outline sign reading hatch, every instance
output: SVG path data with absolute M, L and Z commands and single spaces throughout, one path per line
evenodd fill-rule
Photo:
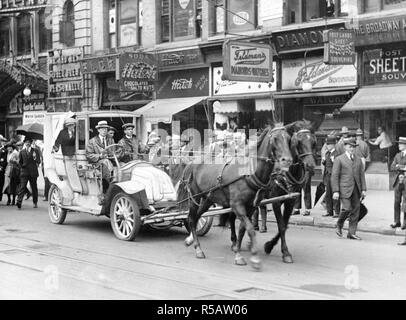
M 238 81 L 263 82 L 273 82 L 272 59 L 272 50 L 270 45 L 244 42 L 235 41 L 229 40 L 224 43 L 223 48 L 224 63 L 223 64 L 223 80 Z

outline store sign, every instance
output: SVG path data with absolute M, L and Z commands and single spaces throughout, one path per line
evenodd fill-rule
M 380 56 L 370 57 L 364 54 L 364 59 L 363 63 L 364 69 L 364 75 L 363 84 L 368 85 L 390 83 L 402 83 L 406 82 L 406 48 L 396 47 L 398 48 L 386 49 L 382 49 Z
M 37 123 L 44 124 L 45 120 L 45 113 L 47 112 L 41 111 L 26 111 L 28 112 L 24 112 L 22 122 L 23 125 L 34 123 L 36 122 Z
M 322 48 L 324 45 L 323 36 L 323 32 L 325 29 L 325 27 L 316 27 L 318 28 L 304 29 L 286 30 L 282 32 L 277 32 L 273 33 L 272 38 L 278 53 L 281 52 L 296 50 L 304 50 L 310 48 Z M 337 25 L 331 25 L 332 28 L 337 29 L 344 26 L 344 24 Z
M 154 92 L 154 81 L 158 81 L 158 70 L 154 55 L 142 53 L 122 53 L 119 58 L 119 87 L 121 91 L 127 91 L 140 93 L 141 92 Z
M 228 3 L 229 7 L 227 13 L 227 30 L 235 32 L 236 31 L 240 31 L 253 30 L 255 22 L 255 12 L 256 6 L 255 1 L 239 0 L 233 0 Z
M 83 97 L 83 78 L 80 61 L 83 57 L 83 49 L 79 47 L 77 48 L 59 49 L 48 51 L 48 71 L 49 75 L 48 94 L 49 99 L 57 99 L 78 98 Z
M 276 91 L 276 81 L 270 83 L 256 82 L 236 81 L 222 80 L 223 71 L 223 67 L 216 67 L 212 69 L 213 79 L 213 95 L 220 95 L 241 94 L 248 93 L 246 94 L 255 93 L 265 93 L 273 91 Z M 276 64 L 277 63 L 273 62 L 273 79 L 278 79 L 275 75 L 276 68 Z
M 108 56 L 96 57 L 85 59 L 84 59 L 80 62 L 81 66 L 81 70 L 83 74 L 101 73 L 110 72 L 115 72 L 116 68 L 116 61 L 118 57 L 118 55 L 114 55 L 112 56 Z
M 324 39 L 325 43 L 324 48 L 324 63 L 332 65 L 343 65 L 347 64 L 351 65 L 355 63 L 355 57 L 356 57 L 354 41 L 354 32 L 351 30 L 328 30 L 324 32 Z
M 26 111 L 41 111 L 46 110 L 46 93 L 33 92 L 27 97 L 23 95 L 18 99 L 21 101 L 22 110 L 25 112 Z
M 362 46 L 373 45 L 381 43 L 388 43 L 395 42 L 406 41 L 406 15 L 392 16 L 394 15 L 383 18 L 371 19 L 359 20 L 357 26 L 354 30 L 356 37 L 355 46 Z
M 339 107 L 343 106 L 349 99 L 349 95 L 338 95 L 336 96 L 321 96 L 307 97 L 303 99 L 303 105 L 306 106 L 322 106 Z
M 157 96 L 157 99 L 166 98 L 170 98 L 208 96 L 209 94 L 209 71 L 208 67 L 203 69 L 180 70 L 178 71 L 161 73 L 156 92 Z
M 196 32 L 195 13 L 196 11 L 194 7 L 195 1 L 191 0 L 174 0 L 173 12 L 174 16 L 174 38 L 185 38 L 194 37 Z
M 357 86 L 357 72 L 356 63 L 353 65 L 327 65 L 323 63 L 323 58 L 321 57 L 306 58 L 306 65 L 304 59 L 295 59 L 282 61 L 282 89 L 297 89 L 302 90 L 302 83 L 306 75 L 314 88 L 338 87 L 349 86 Z
M 2 13 L 2 11 L 7 12 L 11 10 L 28 10 L 37 9 L 39 5 L 40 6 L 44 6 L 46 5 L 48 1 L 46 0 L 19 0 L 21 1 L 15 0 L 0 0 L 0 13 Z
M 158 53 L 159 69 L 161 70 L 170 69 L 176 67 L 182 66 L 186 66 L 190 67 L 191 66 L 204 64 L 204 58 L 202 54 L 200 49 L 192 49 L 188 50 L 184 50 L 173 52 Z
M 273 81 L 272 74 L 273 74 L 272 67 L 272 50 L 270 45 L 235 41 L 225 41 L 223 46 L 224 66 L 223 80 L 238 81 L 271 82 Z

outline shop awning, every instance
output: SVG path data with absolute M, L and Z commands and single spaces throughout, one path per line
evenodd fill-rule
M 256 99 L 255 102 L 255 110 L 258 111 L 274 111 L 275 109 L 274 103 L 274 99 L 273 99 L 267 98 L 269 99 Z
M 341 111 L 355 111 L 372 110 L 395 109 L 406 108 L 406 86 L 372 86 L 360 88 L 356 94 L 341 108 Z
M 165 123 L 171 123 L 173 115 L 186 109 L 199 103 L 208 97 L 202 96 L 204 97 L 191 97 L 179 98 L 159 99 L 152 101 L 146 105 L 141 108 L 134 111 L 136 115 L 144 116 L 144 119 L 152 123 L 164 122 Z
M 352 93 L 355 88 L 356 87 L 352 87 L 348 88 L 349 87 L 345 88 L 341 88 L 333 89 L 329 88 L 319 89 L 314 89 L 309 91 L 297 90 L 289 90 L 281 91 L 273 93 L 274 100 L 275 99 L 280 99 L 301 98 L 312 97 L 331 96 L 346 95 Z

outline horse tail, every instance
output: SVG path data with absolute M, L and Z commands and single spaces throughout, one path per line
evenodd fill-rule
M 190 189 L 190 184 L 193 179 L 193 166 L 189 164 L 184 168 L 179 184 L 177 192 L 177 201 L 180 202 L 179 205 L 179 209 L 182 210 L 187 210 L 189 207 L 189 201 L 185 201 L 190 197 L 189 191 Z

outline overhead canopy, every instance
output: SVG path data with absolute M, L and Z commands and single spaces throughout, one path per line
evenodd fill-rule
M 388 109 L 393 109 L 406 108 L 406 86 L 372 86 L 360 88 L 356 94 L 341 108 L 341 111 L 354 111 Z
M 272 95 L 276 99 L 284 99 L 297 98 L 316 97 L 329 96 L 346 95 L 352 93 L 355 88 L 356 87 L 352 87 L 348 88 L 349 87 L 345 88 L 340 88 L 330 89 L 332 88 L 314 89 L 309 91 L 295 90 L 287 90 L 276 92 Z
M 141 108 L 134 111 L 136 115 L 144 116 L 145 120 L 154 123 L 162 122 L 167 123 L 171 123 L 173 115 L 186 109 L 199 103 L 208 97 L 191 97 L 179 98 L 159 99 L 152 101 L 146 105 Z

